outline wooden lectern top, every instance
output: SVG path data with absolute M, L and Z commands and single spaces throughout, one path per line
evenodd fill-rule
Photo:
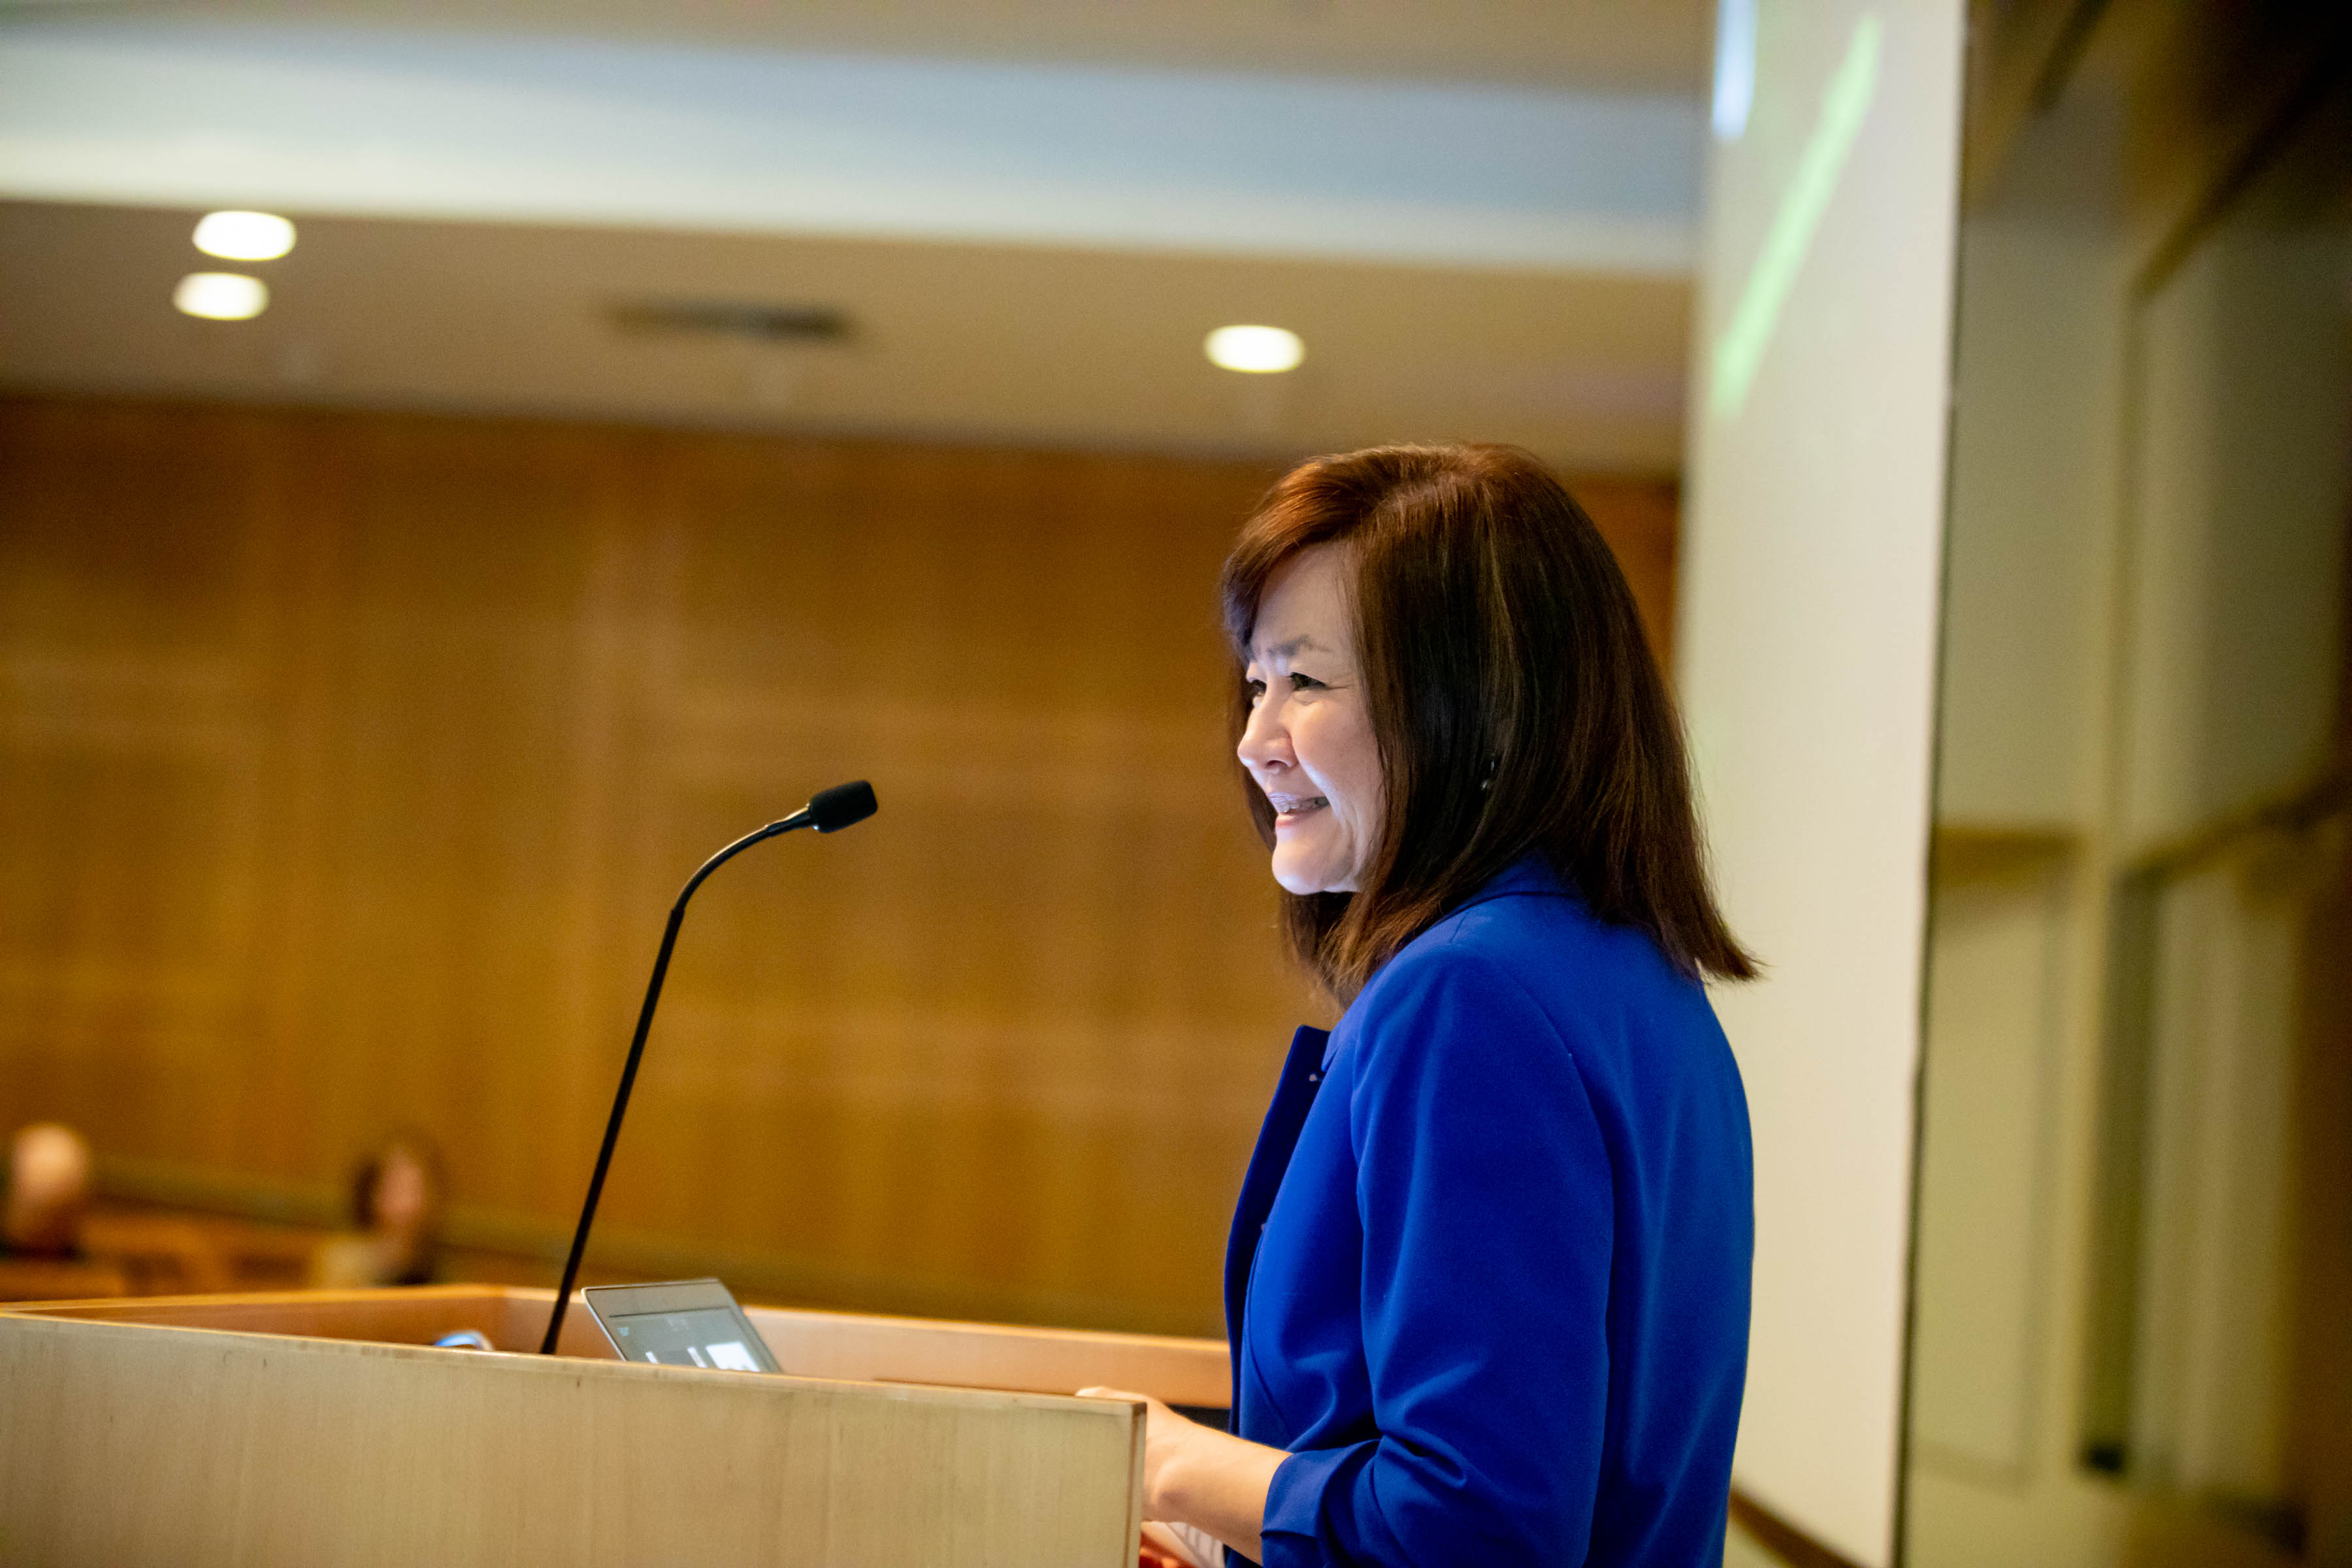
M 505 1352 L 535 1347 L 553 1301 L 549 1290 L 449 1285 L 403 1289 L 45 1303 L 0 1310 L 0 1565 L 507 1563 L 1066 1564 L 1123 1568 L 1134 1562 L 1140 1506 L 1141 1405 L 1069 1397 L 1075 1387 L 1108 1383 L 1187 1405 L 1223 1405 L 1228 1390 L 1225 1346 L 1213 1342 L 747 1308 L 787 1375 L 769 1376 L 619 1362 L 583 1311 L 569 1312 L 558 1357 L 432 1349 L 433 1338 L 473 1328 Z

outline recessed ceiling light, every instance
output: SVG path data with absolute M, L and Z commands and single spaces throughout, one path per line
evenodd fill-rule
M 248 320 L 261 313 L 267 307 L 269 293 L 260 279 L 239 274 L 216 272 L 197 272 L 184 276 L 173 290 L 173 302 L 184 314 L 211 320 L 228 321 Z
M 283 257 L 293 248 L 296 237 L 293 223 L 282 216 L 254 211 L 229 210 L 212 212 L 200 220 L 194 233 L 194 247 L 207 254 L 229 259 L 265 260 Z
M 1219 367 L 1244 373 L 1265 374 L 1289 371 L 1304 361 L 1304 344 L 1299 335 L 1277 326 L 1239 324 L 1220 327 L 1208 334 L 1204 346 L 1208 359 Z

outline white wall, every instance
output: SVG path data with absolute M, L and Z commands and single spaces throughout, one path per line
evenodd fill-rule
M 2082 832 L 2096 814 L 2105 783 L 2096 742 L 2109 697 L 2101 619 L 2116 481 L 2125 270 L 2119 242 L 2100 225 L 2031 212 L 1971 214 L 1960 239 L 1949 539 L 1947 547 L 1937 809 L 1940 819 L 1977 827 Z
M 1733 924 L 1770 967 L 1764 981 L 1717 994 L 1748 1086 L 1757 1145 L 1758 1247 L 1750 1371 L 1736 1479 L 1755 1498 L 1860 1563 L 1893 1561 L 1935 681 L 1962 36 L 1959 0 L 1760 7 L 1753 112 L 1712 157 L 1688 479 L 1680 675 L 1721 889 Z
M 1979 1568 L 1987 1563 L 2111 1563 L 2124 1534 L 2126 1500 L 2106 1478 L 2082 1468 L 2088 1298 L 2102 1108 L 2107 903 L 2105 801 L 2112 741 L 2114 563 L 2121 455 L 2124 292 L 2129 277 L 2120 239 L 2080 193 L 1978 207 L 1962 224 L 1937 752 L 1938 824 L 1984 846 L 2040 844 L 2033 856 L 1957 856 L 1940 868 L 1929 942 L 1905 1547 L 1906 1568 Z M 2061 114 L 2011 153 L 2012 167 L 2045 166 L 2110 130 L 2105 116 Z
M 2347 460 L 2341 412 L 2352 396 L 2352 354 L 2342 329 L 2348 247 L 2342 227 L 2255 216 L 2214 232 L 2147 303 L 2140 322 L 2133 500 L 2138 542 L 2131 583 L 2133 689 L 2128 716 L 2124 837 L 2138 851 L 2190 835 L 2307 785 L 2328 767 L 2338 703 Z

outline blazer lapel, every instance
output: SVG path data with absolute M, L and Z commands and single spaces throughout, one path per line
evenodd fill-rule
M 1238 1418 L 1240 1337 L 1247 1283 L 1263 1229 L 1322 1079 L 1322 1060 L 1329 1031 L 1304 1026 L 1297 1029 L 1244 1178 L 1225 1257 L 1224 1299 L 1230 1355 L 1234 1376 L 1228 1422 Z

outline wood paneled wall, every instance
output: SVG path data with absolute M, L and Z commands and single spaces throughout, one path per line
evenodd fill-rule
M 691 910 L 599 1226 L 607 1261 L 657 1272 L 717 1268 L 752 1296 L 1213 1333 L 1227 1212 L 1291 1024 L 1318 1008 L 1276 950 L 1272 894 L 1226 761 L 1212 582 L 1234 528 L 1273 472 L 1265 466 L 394 416 L 0 400 L 0 1124 L 59 1116 L 89 1130 L 118 1189 L 257 1206 L 318 1206 L 361 1148 L 394 1126 L 428 1131 L 446 1151 L 459 1239 L 547 1250 L 567 1234 L 664 914 L 682 879 L 715 847 L 842 778 L 872 777 L 882 813 L 851 833 L 765 845 L 714 877 Z M 1665 486 L 1622 481 L 1578 486 L 1618 544 L 1655 628 L 1671 616 L 1674 497 Z

